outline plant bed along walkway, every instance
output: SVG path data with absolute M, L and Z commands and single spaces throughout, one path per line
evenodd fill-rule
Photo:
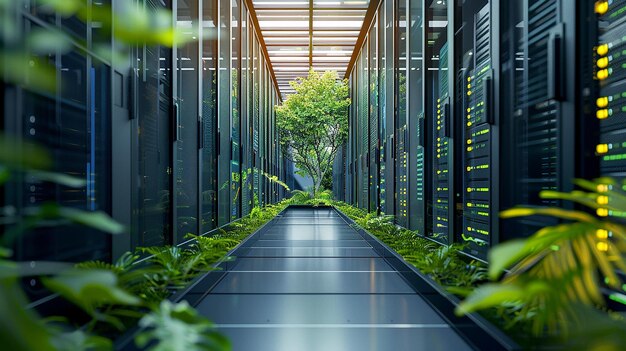
M 220 265 L 223 271 L 207 273 L 174 299 L 180 301 L 187 301 L 202 315 L 215 323 L 217 330 L 229 338 L 235 350 L 416 350 L 460 350 L 483 349 L 486 344 L 492 349 L 515 349 L 517 346 L 483 320 L 455 317 L 452 312 L 454 306 L 432 280 L 405 266 L 393 262 L 402 259 L 363 230 L 359 230 L 351 220 L 331 207 L 291 206 L 247 239 L 229 255 L 237 257 Z

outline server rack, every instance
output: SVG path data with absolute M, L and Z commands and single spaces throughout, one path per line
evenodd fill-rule
M 590 32 L 583 30 L 590 5 L 560 0 L 534 0 L 514 1 L 485 0 L 468 2 L 427 1 L 422 4 L 395 0 L 386 0 L 378 2 L 378 36 L 375 42 L 371 28 L 360 55 L 372 54 L 371 45 L 379 46 L 378 86 L 379 128 L 378 187 L 371 181 L 369 194 L 380 198 L 381 213 L 395 214 L 396 222 L 441 243 L 464 243 L 470 256 L 486 260 L 488 248 L 501 241 L 529 235 L 541 227 L 557 223 L 553 219 L 534 217 L 502 221 L 497 217 L 500 211 L 517 205 L 538 206 L 571 206 L 558 201 L 539 199 L 540 190 L 571 190 L 573 178 L 594 176 L 587 145 L 594 140 L 593 124 L 586 121 L 590 91 L 585 84 L 585 55 L 581 55 Z M 360 113 L 353 105 L 352 129 L 372 128 L 376 121 L 359 119 Z M 618 151 L 609 139 L 595 150 L 611 153 Z M 350 74 L 353 89 L 360 92 L 362 79 L 355 79 L 355 71 Z M 418 23 L 423 19 L 422 31 L 404 27 L 405 23 Z M 606 155 L 606 162 L 617 162 L 618 155 Z M 392 72 L 396 83 L 388 80 Z M 419 45 L 413 38 L 420 37 Z

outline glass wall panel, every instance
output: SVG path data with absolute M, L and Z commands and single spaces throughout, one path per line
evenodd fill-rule
M 190 43 L 179 47 L 177 53 L 175 115 L 177 122 L 178 134 L 175 146 L 175 184 L 176 222 L 177 228 L 175 241 L 180 242 L 187 233 L 198 234 L 198 148 L 198 81 L 199 77 L 198 62 L 198 49 L 197 35 L 194 28 L 199 25 L 198 0 L 178 0 L 177 5 L 177 22 L 176 26 L 179 31 L 189 37 Z
M 369 98 L 370 102 L 369 107 L 369 166 L 370 170 L 369 175 L 369 207 L 370 211 L 378 212 L 379 208 L 379 198 L 378 194 L 379 188 L 378 180 L 379 176 L 378 158 L 379 138 L 379 133 L 378 129 L 379 123 L 378 112 L 379 114 L 378 93 L 378 22 L 374 18 L 374 23 L 368 36 L 369 46 Z
M 409 64 L 408 79 L 409 127 L 409 143 L 408 147 L 409 167 L 409 221 L 408 225 L 411 230 L 417 230 L 422 236 L 425 232 L 424 222 L 425 212 L 425 182 L 424 161 L 426 133 L 424 129 L 424 108 L 423 77 L 424 73 L 423 64 L 423 38 L 424 32 L 423 23 L 423 3 L 419 1 L 409 1 Z
M 233 220 L 240 217 L 241 190 L 241 155 L 240 104 L 240 68 L 241 60 L 240 56 L 241 50 L 241 12 L 240 0 L 232 0 L 231 27 L 232 42 L 231 51 L 231 106 L 232 110 L 231 115 L 231 140 L 230 195 L 230 219 Z
M 206 233 L 217 226 L 217 102 L 217 42 L 213 39 L 217 32 L 217 3 L 213 1 L 203 2 L 203 33 L 208 39 L 203 40 L 202 51 L 202 125 L 203 129 L 202 168 L 202 179 L 201 183 L 202 189 L 202 223 L 201 232 Z
M 231 35 L 231 1 L 220 1 L 220 23 L 218 37 L 219 42 L 218 101 L 219 116 L 218 119 L 218 133 L 219 137 L 218 160 L 218 225 L 224 225 L 230 221 L 231 208 L 230 197 L 230 180 L 231 182 L 230 171 L 231 168 L 230 159 L 232 153 L 231 132 L 230 125 L 232 108 L 231 97 L 232 92 L 231 83 L 231 46 L 232 42 Z
M 406 227 L 408 223 L 407 219 L 408 211 L 408 152 L 407 145 L 408 141 L 407 122 L 407 50 L 408 46 L 407 35 L 407 0 L 397 0 L 395 25 L 397 29 L 395 32 L 397 47 L 395 52 L 396 64 L 396 110 L 397 112 L 395 125 L 396 155 L 395 165 L 396 167 L 395 179 L 396 183 L 396 211 L 395 209 L 396 220 L 399 225 Z
M 464 190 L 456 193 L 456 202 L 463 205 L 455 207 L 457 226 L 455 232 L 455 241 L 467 244 L 466 250 L 477 257 L 486 258 L 491 237 L 492 175 L 493 166 L 491 149 L 493 129 L 490 94 L 492 81 L 491 24 L 489 0 L 482 0 L 455 7 L 456 16 L 462 19 L 455 22 L 455 74 L 456 78 L 454 104 L 455 115 L 464 117 L 457 119 L 458 130 L 454 133 L 464 143 L 458 143 L 456 161 L 462 173 L 456 173 L 455 188 Z M 461 25 L 466 22 L 471 25 Z
M 386 27 L 384 5 L 380 6 L 378 18 L 378 56 L 379 60 L 378 69 L 379 110 L 379 133 L 378 137 L 380 141 L 379 144 L 379 163 L 380 167 L 379 172 L 379 191 L 380 203 L 379 205 L 381 213 L 386 213 L 386 163 L 387 155 L 386 142 L 387 137 L 386 130 L 386 122 L 387 98 L 386 94 L 387 88 L 386 72 L 387 66 L 386 61 Z
M 428 39 L 426 57 L 426 67 L 428 67 L 427 82 L 427 108 L 429 113 L 428 122 L 432 137 L 431 143 L 432 153 L 433 176 L 431 188 L 432 194 L 432 227 L 428 234 L 434 239 L 443 243 L 449 243 L 448 232 L 451 220 L 450 213 L 451 209 L 450 188 L 451 176 L 449 172 L 452 161 L 451 136 L 451 116 L 449 98 L 448 57 L 447 24 L 448 25 L 447 2 L 433 1 L 427 1 Z
M 395 67 L 395 26 L 394 17 L 395 1 L 388 0 L 383 3 L 385 16 L 384 29 L 385 54 L 384 58 L 385 62 L 385 97 L 386 99 L 384 117 L 385 122 L 385 134 L 384 138 L 385 146 L 385 173 L 384 177 L 385 181 L 385 214 L 395 215 L 395 207 L 396 203 L 395 198 L 396 193 L 395 188 L 395 176 L 396 154 L 394 137 L 395 113 L 395 92 L 396 88 L 394 67 Z
M 136 177 L 133 181 L 135 191 L 133 195 L 135 199 L 133 221 L 133 233 L 131 241 L 133 247 L 172 244 L 171 231 L 171 190 L 172 156 L 171 142 L 172 138 L 171 117 L 172 104 L 171 69 L 172 65 L 171 58 L 172 50 L 165 47 L 157 46 L 144 46 L 137 51 L 136 103 L 137 129 L 136 142 L 137 172 Z M 152 9 L 158 6 L 156 0 L 148 0 L 148 8 Z
M 258 40 L 255 34 L 253 42 L 253 85 L 252 90 L 253 98 L 252 107 L 252 130 L 253 170 L 253 205 L 257 207 L 260 206 L 260 183 L 261 179 L 260 168 L 260 146 L 259 125 L 260 103 L 260 65 L 261 61 L 260 52 L 260 48 Z
M 252 28 L 250 25 L 247 8 L 243 6 L 242 13 L 242 21 L 241 56 L 242 60 L 241 65 L 241 140 L 242 147 L 241 160 L 241 200 L 242 216 L 247 215 L 251 209 L 252 194 L 251 190 L 252 182 L 252 174 L 250 158 L 251 152 L 251 140 L 252 134 L 250 129 L 251 113 L 251 81 L 252 77 L 250 68 L 251 66 L 251 40 Z

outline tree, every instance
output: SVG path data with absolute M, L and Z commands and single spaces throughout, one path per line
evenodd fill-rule
M 295 163 L 302 172 L 312 178 L 314 185 L 312 191 L 314 196 L 319 190 L 325 175 L 331 171 L 333 161 L 339 148 L 346 142 L 348 134 L 348 108 L 351 102 L 348 96 L 348 86 L 346 80 L 339 80 L 336 72 L 330 71 L 320 74 L 310 69 L 308 77 L 289 82 L 296 92 L 286 99 L 282 105 L 276 107 L 277 118 L 276 119 L 281 145 L 286 157 Z

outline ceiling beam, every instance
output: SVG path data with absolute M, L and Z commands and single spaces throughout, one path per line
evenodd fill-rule
M 366 37 L 369 31 L 379 6 L 382 0 L 370 0 L 369 6 L 366 13 L 360 33 L 349 63 L 346 70 L 345 79 L 348 79 L 350 75 L 360 51 L 364 43 Z
M 262 51 L 269 69 L 278 96 L 282 103 L 282 95 L 279 87 L 271 60 L 266 47 L 255 9 L 252 0 L 244 0 L 247 8 L 259 41 L 260 47 Z

